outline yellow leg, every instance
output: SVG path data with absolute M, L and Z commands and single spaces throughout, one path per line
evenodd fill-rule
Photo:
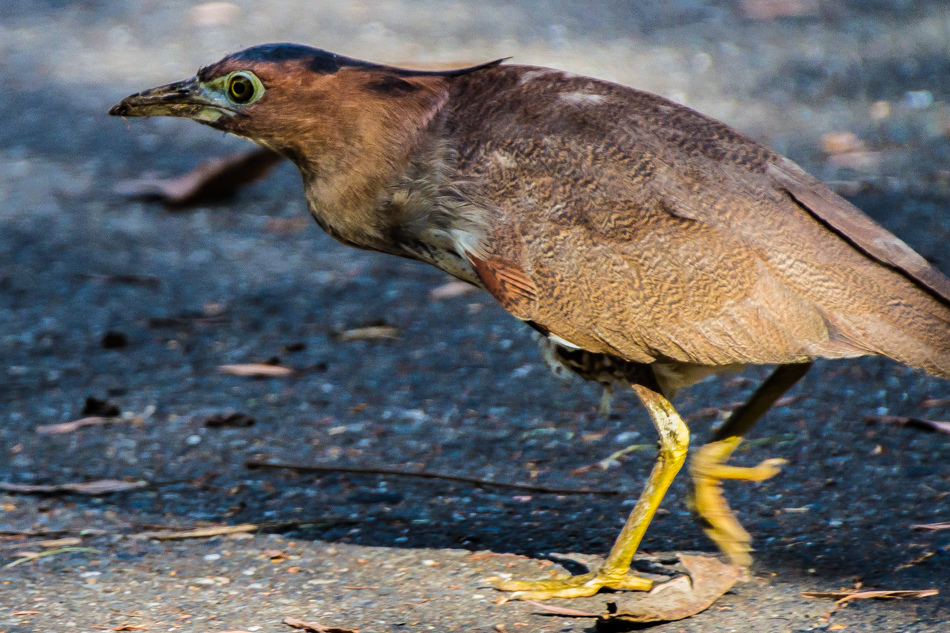
M 670 485 L 683 464 L 688 449 L 689 433 L 685 424 L 670 402 L 657 391 L 635 384 L 633 388 L 649 413 L 660 437 L 658 456 L 645 487 L 603 566 L 595 572 L 571 577 L 536 581 L 504 581 L 496 586 L 500 590 L 517 592 L 511 598 L 541 600 L 551 598 L 572 598 L 592 595 L 602 588 L 630 590 L 650 590 L 653 581 L 630 573 L 630 565 L 645 532 Z
M 729 466 L 725 463 L 757 420 L 768 411 L 775 402 L 809 370 L 811 363 L 780 366 L 756 391 L 747 403 L 735 411 L 717 432 L 712 441 L 696 452 L 690 462 L 690 471 L 693 482 L 690 504 L 702 523 L 705 531 L 734 564 L 746 567 L 751 565 L 751 537 L 739 523 L 722 494 L 722 480 L 762 481 L 775 475 L 786 462 L 782 459 L 768 459 L 751 468 Z

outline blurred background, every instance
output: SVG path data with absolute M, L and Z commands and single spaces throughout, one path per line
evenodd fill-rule
M 841 160 L 819 175 L 836 178 L 835 167 L 855 167 L 862 177 L 892 175 L 912 159 L 895 156 L 896 150 L 943 138 L 947 128 L 948 3 L 938 0 L 678 0 L 650 3 L 607 1 L 590 3 L 555 0 L 528 2 L 489 0 L 478 2 L 403 0 L 336 2 L 178 2 L 68 0 L 5 1 L 0 9 L 0 62 L 5 81 L 3 145 L 9 152 L 28 144 L 34 120 L 47 117 L 39 100 L 58 107 L 61 116 L 86 109 L 86 117 L 70 116 L 69 149 L 87 148 L 98 118 L 92 112 L 124 93 L 192 74 L 197 67 L 252 44 L 274 41 L 305 43 L 358 58 L 394 63 L 471 62 L 511 56 L 513 63 L 555 66 L 656 92 L 728 122 L 798 160 L 814 160 L 822 133 L 850 130 L 878 154 Z M 206 138 L 193 128 L 186 128 L 193 145 Z
M 620 396 L 611 417 L 597 417 L 600 392 L 591 385 L 563 385 L 548 374 L 527 331 L 485 295 L 446 290 L 447 276 L 431 268 L 338 246 L 307 219 L 299 178 L 288 164 L 227 202 L 176 212 L 120 194 L 125 180 L 182 175 L 204 160 L 251 148 L 249 144 L 181 119 L 121 120 L 105 116 L 109 107 L 131 92 L 185 78 L 231 51 L 266 42 L 297 41 L 361 59 L 397 64 L 470 63 L 511 56 L 511 63 L 551 66 L 655 92 L 726 122 L 789 157 L 836 188 L 945 271 L 950 270 L 950 2 L 943 0 L 414 1 L 246 0 L 227 2 L 63 0 L 0 1 L 0 482 L 49 485 L 104 479 L 144 481 L 148 488 L 114 496 L 51 498 L 0 493 L 0 534 L 87 527 L 123 534 L 143 524 L 195 525 L 265 521 L 330 514 L 359 523 L 322 530 L 309 540 L 393 547 L 489 549 L 533 555 L 543 551 L 605 551 L 629 508 L 607 498 L 523 496 L 493 490 L 336 476 L 317 478 L 245 470 L 244 459 L 397 466 L 556 486 L 616 488 L 635 496 L 652 459 L 653 430 L 630 396 Z M 866 415 L 950 419 L 947 384 L 880 359 L 820 365 L 762 424 L 738 464 L 782 455 L 792 461 L 782 476 L 758 486 L 734 485 L 729 498 L 754 536 L 764 565 L 790 582 L 930 585 L 950 566 L 947 532 L 911 533 L 909 525 L 946 520 L 950 447 L 944 436 L 862 421 Z M 121 560 L 75 554 L 17 568 L 6 597 L 83 580 L 79 574 L 101 569 L 103 586 Z M 764 373 L 755 369 L 738 378 L 699 385 L 676 400 L 701 443 L 722 405 L 744 399 Z M 647 537 L 648 550 L 713 549 L 684 508 L 680 481 Z M 294 375 L 262 379 L 224 375 L 220 364 L 266 362 L 292 368 Z M 946 602 L 900 609 L 898 621 L 945 622 Z M 36 428 L 107 413 L 115 423 L 54 435 Z M 167 551 L 142 544 L 122 552 L 168 567 Z M 340 336 L 367 326 L 392 328 L 386 340 Z M 599 466 L 614 451 L 640 443 L 649 448 Z M 766 629 L 736 616 L 730 627 L 760 632 Z M 236 413 L 247 417 L 222 427 L 208 420 Z M 182 545 L 178 559 L 203 555 Z

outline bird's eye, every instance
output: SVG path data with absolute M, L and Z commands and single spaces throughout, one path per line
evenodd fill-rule
M 242 73 L 236 73 L 228 79 L 227 86 L 227 97 L 234 103 L 242 105 L 247 104 L 253 100 L 258 92 L 256 84 L 248 74 Z

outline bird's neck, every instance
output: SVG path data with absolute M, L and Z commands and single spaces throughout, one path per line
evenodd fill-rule
M 468 269 L 466 255 L 482 252 L 483 238 L 488 229 L 491 213 L 487 206 L 478 203 L 470 185 L 460 181 L 455 168 L 456 158 L 454 149 L 444 133 L 444 122 L 440 115 L 414 134 L 391 133 L 362 144 L 352 144 L 349 156 L 336 155 L 332 165 L 298 163 L 303 177 L 309 209 L 321 227 L 337 240 L 351 246 L 399 255 L 428 262 L 470 281 L 476 277 Z M 460 270 L 454 269 L 454 254 L 462 261 Z M 441 262 L 443 254 L 450 256 L 445 265 Z

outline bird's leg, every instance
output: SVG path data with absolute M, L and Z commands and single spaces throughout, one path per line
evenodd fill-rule
M 529 599 L 570 598 L 593 595 L 601 588 L 624 590 L 649 590 L 654 583 L 650 580 L 630 573 L 630 565 L 645 532 L 670 485 L 683 464 L 688 449 L 689 437 L 688 428 L 670 402 L 656 390 L 634 384 L 633 389 L 649 412 L 660 438 L 658 456 L 645 487 L 603 566 L 596 571 L 586 574 L 549 580 L 529 581 L 505 581 L 497 585 L 498 589 L 517 592 L 511 598 Z
M 741 442 L 743 437 L 785 392 L 806 374 L 812 363 L 780 365 L 742 407 L 734 411 L 714 435 L 713 439 L 696 452 L 689 463 L 693 485 L 689 502 L 692 509 L 698 516 L 707 534 L 729 558 L 733 563 L 745 567 L 751 566 L 751 537 L 739 523 L 722 494 L 722 480 L 762 481 L 775 475 L 786 462 L 782 459 L 768 459 L 753 467 L 740 467 L 725 465 L 728 458 Z

